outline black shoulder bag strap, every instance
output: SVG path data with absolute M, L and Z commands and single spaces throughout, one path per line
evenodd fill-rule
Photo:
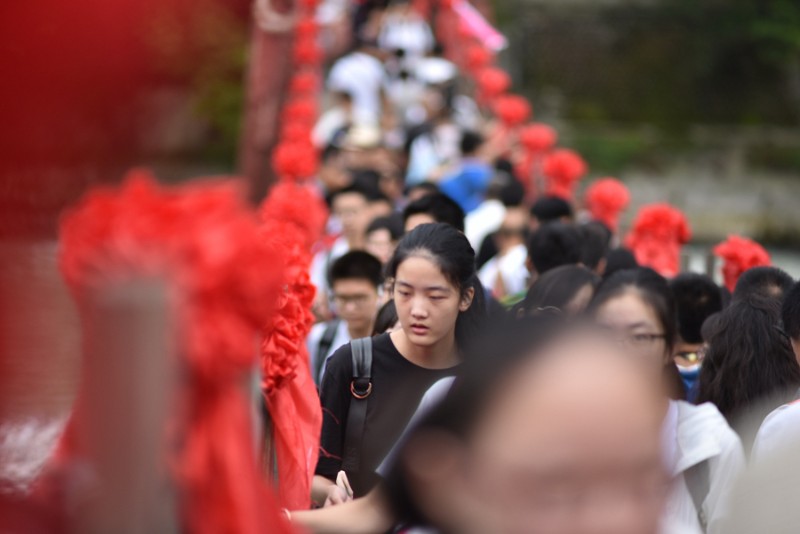
M 368 337 L 351 341 L 353 376 L 350 386 L 350 391 L 352 396 L 346 422 L 343 461 L 342 469 L 350 473 L 359 471 L 361 455 L 361 449 L 366 419 L 368 398 L 372 391 L 371 371 L 372 361 L 372 339 Z
M 710 480 L 709 463 L 707 459 L 687 469 L 684 473 L 684 477 L 686 485 L 691 495 L 700 525 L 703 532 L 706 532 L 707 526 L 707 518 L 703 509 L 703 504 L 710 490 Z
M 313 376 L 314 381 L 319 385 L 320 379 L 320 373 L 325 362 L 326 356 L 332 345 L 337 333 L 341 319 L 334 319 L 328 323 L 322 335 L 317 348 L 315 364 L 315 372 Z

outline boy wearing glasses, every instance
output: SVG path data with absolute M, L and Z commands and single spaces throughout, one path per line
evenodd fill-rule
M 337 317 L 330 321 L 316 324 L 310 332 L 306 342 L 309 355 L 310 367 L 315 380 L 319 384 L 324 371 L 327 359 L 338 348 L 354 339 L 371 336 L 379 301 L 379 293 L 382 283 L 382 267 L 380 261 L 369 253 L 362 251 L 353 251 L 345 254 L 336 260 L 330 268 L 328 279 L 331 289 L 332 305 Z

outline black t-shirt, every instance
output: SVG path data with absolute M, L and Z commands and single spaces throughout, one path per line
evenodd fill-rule
M 396 349 L 388 333 L 373 337 L 372 383 L 373 388 L 368 400 L 359 471 L 347 475 L 356 496 L 363 496 L 374 486 L 378 479 L 375 470 L 400 436 L 417 407 L 425 391 L 439 379 L 454 375 L 458 366 L 445 369 L 428 369 L 418 366 L 404 358 Z M 319 461 L 315 473 L 335 481 L 337 473 L 342 467 L 342 455 L 348 411 L 352 397 L 350 386 L 353 372 L 351 346 L 347 344 L 338 349 L 329 359 L 322 381 L 320 393 L 323 415 Z

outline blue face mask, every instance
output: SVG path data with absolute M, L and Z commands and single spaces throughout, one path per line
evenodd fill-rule
M 691 392 L 698 378 L 701 366 L 699 362 L 687 367 L 678 366 L 679 371 L 685 387 L 687 392 Z

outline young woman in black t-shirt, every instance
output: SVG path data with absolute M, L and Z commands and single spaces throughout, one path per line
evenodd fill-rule
M 358 471 L 346 473 L 356 496 L 366 494 L 378 480 L 375 470 L 402 432 L 425 391 L 439 379 L 454 374 L 460 362 L 460 352 L 477 328 L 485 312 L 482 289 L 476 275 L 474 251 L 465 236 L 450 225 L 436 223 L 418 226 L 402 239 L 387 267 L 387 275 L 392 283 L 392 293 L 402 328 L 373 338 L 372 391 L 368 403 Z M 352 394 L 350 387 L 353 375 L 351 348 L 349 344 L 339 349 L 330 359 L 322 381 L 320 394 L 323 410 L 323 423 L 319 459 L 313 486 L 314 502 L 340 503 L 350 498 L 334 481 L 342 468 L 345 432 Z

